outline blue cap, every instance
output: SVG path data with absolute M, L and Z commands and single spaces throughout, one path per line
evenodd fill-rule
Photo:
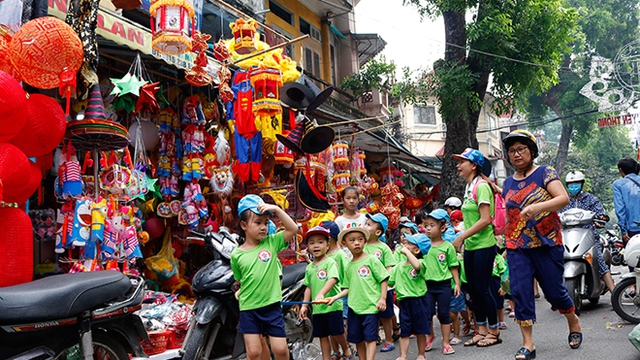
M 330 231 L 327 229 L 321 226 L 317 226 L 312 228 L 307 231 L 304 237 L 304 240 L 307 241 L 310 236 L 317 234 L 324 236 L 328 241 L 330 237 Z
M 439 220 L 445 219 L 447 222 L 451 222 L 450 221 L 449 215 L 446 210 L 442 209 L 436 209 L 425 216 L 430 217 L 434 219 Z
M 398 228 L 408 228 L 412 229 L 414 234 L 419 233 L 419 231 L 418 227 L 415 223 L 411 222 L 407 222 L 403 223 L 398 224 Z
M 265 203 L 263 199 L 257 195 L 253 194 L 250 194 L 245 196 L 239 201 L 238 206 L 238 217 L 246 210 L 250 210 L 256 214 L 261 215 L 260 211 L 256 208 L 259 204 L 263 204 Z M 271 212 L 267 212 L 264 214 L 272 214 Z
M 480 167 L 482 167 L 484 163 L 484 157 L 480 151 L 472 148 L 467 148 L 460 154 L 453 154 L 452 157 L 458 159 L 463 159 L 471 161 L 471 162 L 476 164 Z
M 324 227 L 325 229 L 329 230 L 331 238 L 333 239 L 337 239 L 340 232 L 340 229 L 338 225 L 333 221 L 324 221 L 320 223 L 320 226 Z
M 276 233 L 277 232 L 277 228 L 275 224 L 272 220 L 269 219 L 267 223 L 268 227 L 268 235 L 271 235 Z
M 382 233 L 385 234 L 387 229 L 388 223 L 388 219 L 384 214 L 380 213 L 377 213 L 373 215 L 367 214 L 366 217 L 377 223 L 379 223 L 382 227 Z
M 425 255 L 428 253 L 431 247 L 431 242 L 430 238 L 426 235 L 421 233 L 416 233 L 418 234 L 409 235 L 405 235 L 406 240 L 409 242 L 418 246 L 422 254 Z

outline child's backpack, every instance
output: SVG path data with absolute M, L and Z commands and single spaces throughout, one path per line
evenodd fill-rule
M 500 193 L 494 193 L 494 215 L 492 218 L 492 222 L 494 229 L 494 235 L 504 235 L 506 231 L 506 206 L 504 201 Z M 472 190 L 472 196 L 474 200 L 477 204 L 477 188 L 480 183 L 488 183 L 483 179 L 478 179 Z M 492 191 L 493 193 L 493 187 L 491 187 Z

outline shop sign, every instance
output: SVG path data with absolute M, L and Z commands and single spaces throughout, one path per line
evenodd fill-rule
M 638 122 L 638 114 L 631 114 L 629 113 L 625 115 L 611 116 L 607 116 L 602 118 L 598 118 L 597 122 L 598 128 L 610 127 L 614 126 L 625 125 L 632 125 Z

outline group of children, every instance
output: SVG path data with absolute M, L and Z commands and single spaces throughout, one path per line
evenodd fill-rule
M 349 187 L 342 194 L 345 212 L 333 222 L 327 221 L 307 231 L 304 237 L 307 250 L 314 260 L 307 266 L 304 283 L 307 287 L 299 314 L 302 319 L 307 319 L 311 309 L 314 337 L 319 338 L 324 360 L 353 359 L 356 351 L 347 344 L 355 344 L 359 359 L 373 360 L 375 356 L 380 322 L 383 326 L 385 337 L 381 352 L 394 351 L 398 321 L 394 312 L 394 299 L 399 307 L 400 360 L 406 360 L 411 336 L 416 336 L 418 348 L 418 360 L 425 360 L 425 351 L 430 351 L 434 338 L 432 318 L 437 314 L 441 329 L 443 355 L 456 353 L 451 345 L 460 343 L 460 315 L 465 321 L 464 334 L 469 332 L 471 322 L 468 316 L 463 286 L 464 276 L 461 258 L 451 243 L 457 234 L 449 211 L 437 209 L 425 215 L 419 225 L 406 221 L 399 225 L 400 243 L 391 248 L 386 242 L 388 219 L 382 214 L 362 214 L 357 211 L 359 196 L 357 188 Z M 263 353 L 262 335 L 269 336 L 271 349 L 277 360 L 285 360 L 288 356 L 284 323 L 280 309 L 280 287 L 265 284 L 279 284 L 280 269 L 276 255 L 297 232 L 297 225 L 283 210 L 274 205 L 265 204 L 257 195 L 247 195 L 239 202 L 240 234 L 246 241 L 232 253 L 231 263 L 235 279 L 241 283 L 237 296 L 240 304 L 239 331 L 244 335 L 248 360 L 259 360 Z M 278 216 L 285 230 L 268 236 L 269 215 Z M 494 273 L 499 289 L 503 262 L 497 256 Z M 453 324 L 454 337 L 450 337 Z

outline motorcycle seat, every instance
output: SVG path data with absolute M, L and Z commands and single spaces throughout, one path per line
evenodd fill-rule
M 27 283 L 0 288 L 0 325 L 11 325 L 68 318 L 77 316 L 86 310 L 94 309 L 123 294 L 131 287 L 131 281 L 124 275 L 116 270 L 55 275 Z
M 304 278 L 307 264 L 305 261 L 300 263 L 293 264 L 291 265 L 283 266 L 282 273 L 283 271 L 282 287 L 283 289 L 289 287 L 296 282 Z

